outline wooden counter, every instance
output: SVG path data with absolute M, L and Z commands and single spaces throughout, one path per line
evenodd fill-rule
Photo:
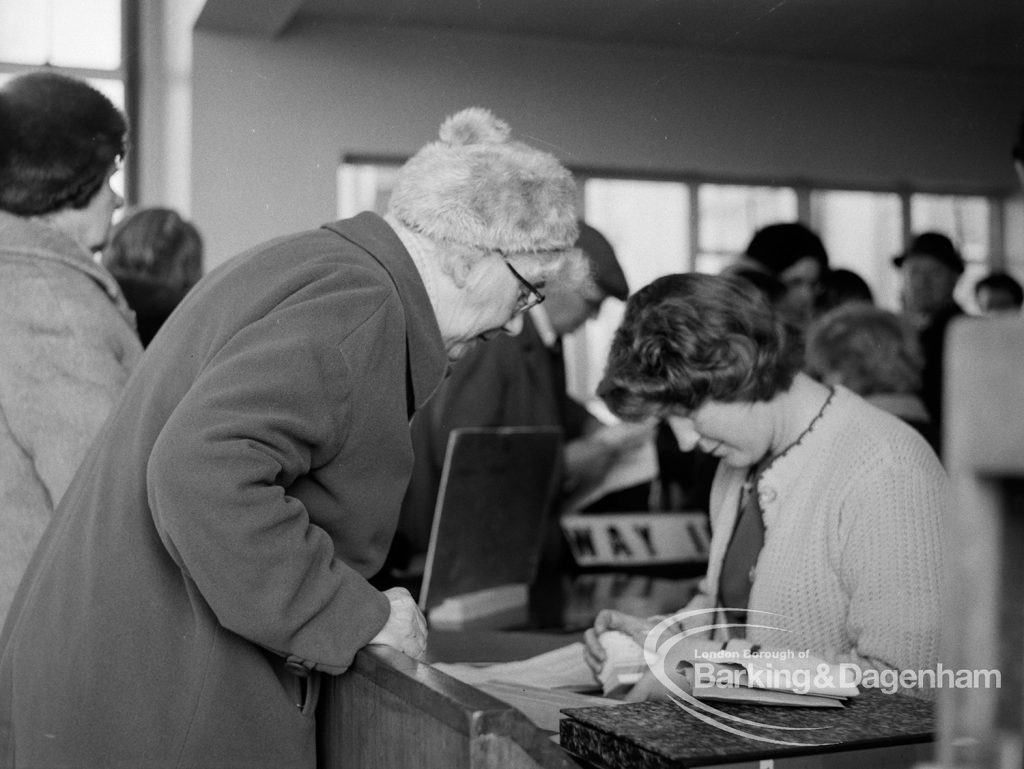
M 535 727 L 521 712 L 501 701 L 387 647 L 375 646 L 358 651 L 353 666 L 341 677 L 325 677 L 318 715 L 318 769 L 411 769 L 581 769 L 551 738 L 550 734 Z
M 463 769 L 686 769 L 703 766 L 799 769 L 870 766 L 874 769 L 907 769 L 933 758 L 934 706 L 918 699 L 864 690 L 843 709 L 772 707 L 724 703 L 717 706 L 723 712 L 763 724 L 807 729 L 783 734 L 769 727 L 758 732 L 767 738 L 803 742 L 803 746 L 784 746 L 740 736 L 690 715 L 672 703 L 640 703 L 566 709 L 560 724 L 561 746 L 513 706 L 386 647 L 368 647 L 358 653 L 352 669 L 338 678 L 325 678 L 318 719 L 321 729 L 318 750 L 320 769 Z M 431 660 L 493 662 L 524 659 L 579 640 L 577 635 L 488 631 L 443 631 L 431 633 Z

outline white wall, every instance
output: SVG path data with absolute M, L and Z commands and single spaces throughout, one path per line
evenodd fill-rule
M 138 143 L 140 168 L 138 197 L 140 205 L 170 206 L 186 214 L 191 210 L 191 184 L 190 163 L 192 130 L 191 107 L 192 26 L 205 0 L 139 0 L 141 56 L 139 79 L 140 114 L 131 132 L 132 139 Z
M 812 179 L 838 185 L 952 187 L 969 193 L 1015 188 L 1008 152 L 1021 105 L 1022 83 L 912 71 L 890 71 L 796 61 L 736 58 L 440 32 L 387 30 L 305 22 L 275 40 L 197 30 L 193 44 L 192 215 L 206 236 L 210 267 L 258 241 L 332 220 L 336 207 L 335 173 L 340 157 L 347 152 L 407 155 L 434 138 L 443 117 L 467 105 L 486 106 L 511 123 L 515 136 L 550 150 L 569 165 L 652 172 L 685 172 L 764 180 Z

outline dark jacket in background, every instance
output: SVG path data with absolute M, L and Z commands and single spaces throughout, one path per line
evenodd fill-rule
M 943 386 L 945 341 L 949 323 L 955 318 L 965 314 L 964 310 L 956 303 L 951 303 L 939 311 L 919 333 L 919 338 L 924 358 L 924 365 L 922 369 L 922 381 L 921 398 L 932 419 L 932 427 L 936 438 L 934 444 L 941 451 L 943 415 Z
M 404 502 L 391 560 L 400 569 L 409 555 L 426 553 L 448 438 L 451 430 L 462 427 L 536 426 L 563 426 L 563 414 L 572 409 L 566 402 L 564 368 L 560 354 L 545 346 L 530 317 L 526 313 L 521 333 L 515 336 L 502 335 L 478 345 L 453 366 L 450 375 L 412 422 L 412 436 L 415 452 L 414 470 Z
M 162 325 L 187 293 L 188 289 L 174 288 L 155 281 L 138 277 L 114 275 L 128 303 L 135 315 L 136 326 L 142 346 L 147 347 Z

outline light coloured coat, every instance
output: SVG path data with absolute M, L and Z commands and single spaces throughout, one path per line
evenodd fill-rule
M 113 277 L 71 238 L 43 221 L 0 212 L 0 621 L 1 625 L 19 581 L 55 507 L 121 392 L 142 351 L 135 331 L 133 317 Z

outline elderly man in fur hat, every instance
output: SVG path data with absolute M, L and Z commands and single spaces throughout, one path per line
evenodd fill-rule
M 12 608 L 0 651 L 0 754 L 8 766 L 228 766 L 310 769 L 315 766 L 315 712 L 322 675 L 344 672 L 361 646 L 384 643 L 415 657 L 424 652 L 425 625 L 410 595 L 399 589 L 379 593 L 366 581 L 384 561 L 412 464 L 408 421 L 441 381 L 449 365 L 482 339 L 521 328 L 521 314 L 542 298 L 541 287 L 580 276 L 574 181 L 554 157 L 511 139 L 508 125 L 475 107 L 452 116 L 441 127 L 440 140 L 424 147 L 401 169 L 386 219 L 367 213 L 255 247 L 211 272 L 196 286 L 154 341 L 56 514 Z
M 0 625 L 4 618 L 28 562 L 59 501 L 121 391 L 142 351 L 135 332 L 134 318 L 113 276 L 93 259 L 93 253 L 106 243 L 113 213 L 124 202 L 109 184 L 125 151 L 127 125 L 123 114 L 102 94 L 83 81 L 47 70 L 17 76 L 0 88 L 0 501 Z

